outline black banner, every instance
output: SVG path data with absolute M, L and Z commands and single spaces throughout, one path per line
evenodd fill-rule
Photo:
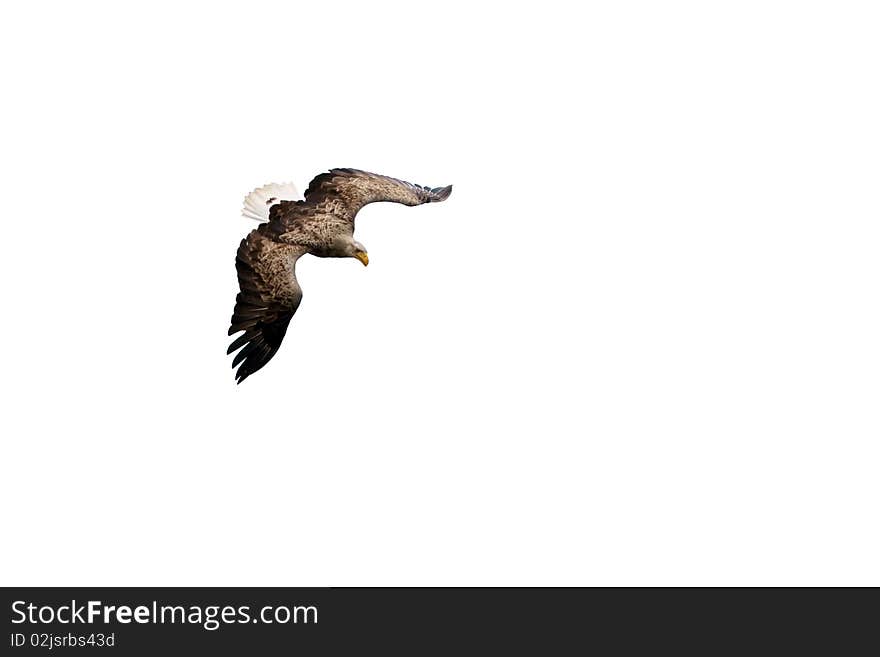
M 650 646 L 709 650 L 733 646 L 753 652 L 789 651 L 796 644 L 836 651 L 860 644 L 875 623 L 878 609 L 876 590 L 861 589 L 451 589 L 167 588 L 3 588 L 5 628 L 4 654 L 66 654 L 88 652 L 117 655 L 238 653 L 338 654 L 344 651 L 414 654 L 437 648 L 456 653 L 490 653 L 513 648 L 537 654 L 583 652 L 600 645 L 625 653 Z

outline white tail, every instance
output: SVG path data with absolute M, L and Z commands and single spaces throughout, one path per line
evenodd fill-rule
M 293 201 L 301 198 L 298 189 L 291 183 L 270 183 L 254 190 L 245 197 L 241 213 L 244 217 L 258 221 L 268 221 L 269 213 L 271 206 L 281 201 Z

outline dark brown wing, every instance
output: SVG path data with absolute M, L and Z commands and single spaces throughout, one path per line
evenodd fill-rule
M 429 188 L 386 176 L 353 169 L 341 168 L 317 175 L 311 182 L 304 196 L 306 205 L 324 206 L 324 210 L 351 220 L 364 205 L 375 202 L 395 202 L 410 206 L 443 201 L 451 194 L 452 186 Z
M 240 290 L 236 302 L 228 335 L 245 332 L 230 344 L 227 354 L 242 348 L 232 361 L 232 367 L 241 366 L 236 373 L 237 384 L 263 367 L 277 352 L 292 317 L 298 307 L 303 294 L 295 276 L 295 261 L 306 252 L 306 248 L 279 243 L 270 237 L 271 229 L 268 224 L 262 224 L 242 241 L 237 253 L 236 261 Z

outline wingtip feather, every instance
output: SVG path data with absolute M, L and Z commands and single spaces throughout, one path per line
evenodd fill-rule
M 431 192 L 430 202 L 441 202 L 447 199 L 451 195 L 452 189 L 452 184 L 447 186 L 434 188 L 430 190 Z

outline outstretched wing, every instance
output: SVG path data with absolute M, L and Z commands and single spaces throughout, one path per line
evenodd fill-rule
M 262 224 L 242 241 L 237 253 L 236 261 L 240 290 L 236 302 L 228 335 L 244 331 L 229 347 L 227 354 L 241 348 L 231 364 L 233 368 L 242 363 L 236 373 L 237 384 L 263 367 L 277 352 L 292 317 L 298 307 L 302 297 L 301 289 L 295 277 L 295 264 L 297 259 L 307 251 L 305 247 L 283 244 L 269 238 L 271 229 L 268 224 Z
M 310 183 L 304 195 L 304 204 L 319 207 L 324 211 L 352 220 L 357 212 L 365 205 L 375 202 L 395 202 L 410 206 L 443 201 L 451 194 L 452 186 L 429 188 L 386 176 L 348 168 L 338 168 L 316 176 Z

